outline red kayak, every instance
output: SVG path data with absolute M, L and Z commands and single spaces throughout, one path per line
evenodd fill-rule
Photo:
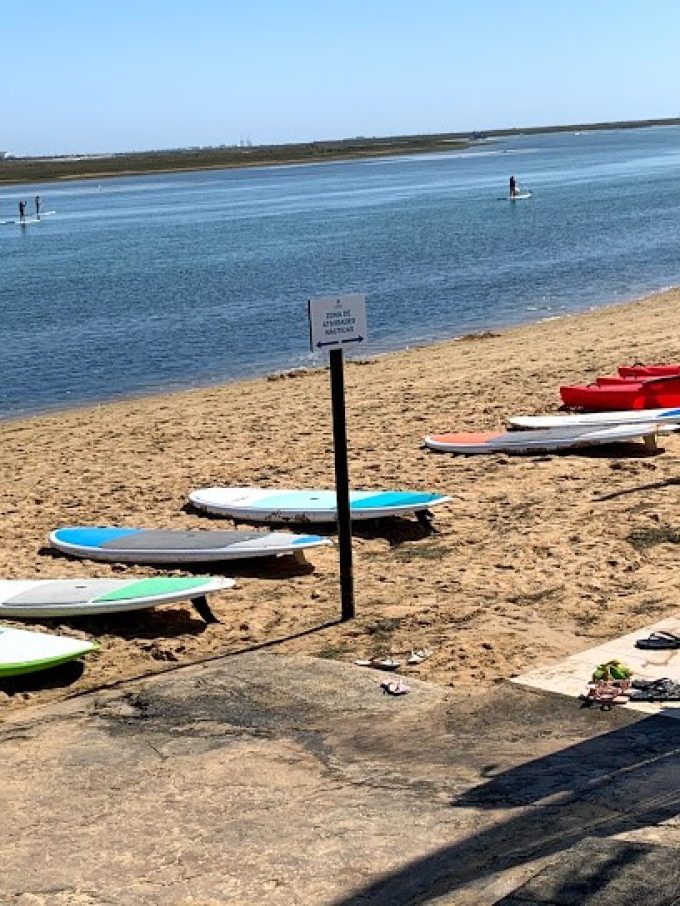
M 630 366 L 620 366 L 618 369 L 619 375 L 623 378 L 638 378 L 651 377 L 680 375 L 680 364 L 659 364 L 647 365 L 637 364 Z
M 616 375 L 617 376 L 602 376 L 597 378 L 594 383 L 600 386 L 625 385 L 629 387 L 631 383 L 644 383 L 650 380 L 654 380 L 656 376 L 650 376 L 632 377 Z
M 594 384 L 586 386 L 565 386 L 560 388 L 560 396 L 567 407 L 599 411 L 638 410 L 656 408 L 680 408 L 680 375 L 665 377 L 659 377 L 642 381 L 626 380 L 619 384 L 604 385 Z

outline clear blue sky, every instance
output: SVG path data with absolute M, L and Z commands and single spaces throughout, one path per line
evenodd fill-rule
M 3 73 L 0 149 L 22 154 L 113 151 L 237 143 L 248 138 L 255 144 L 346 137 L 421 133 L 606 120 L 680 116 L 680 2 L 674 0 L 308 0 L 35 0 L 2 4 L 1 24 Z

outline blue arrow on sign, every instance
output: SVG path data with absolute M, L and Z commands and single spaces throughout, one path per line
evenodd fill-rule
M 360 336 L 352 338 L 344 339 L 341 341 L 343 344 L 348 343 L 358 342 L 362 342 L 364 338 L 361 336 Z

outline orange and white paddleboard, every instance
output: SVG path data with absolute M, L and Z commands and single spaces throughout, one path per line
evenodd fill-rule
M 636 439 L 656 436 L 658 426 L 654 424 L 630 424 L 609 426 L 603 428 L 567 427 L 529 431 L 458 433 L 449 433 L 430 435 L 424 438 L 425 445 L 434 451 L 464 454 L 505 453 L 527 453 L 559 450 L 630 441 Z

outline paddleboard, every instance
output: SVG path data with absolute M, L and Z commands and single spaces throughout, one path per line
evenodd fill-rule
M 197 601 L 207 595 L 234 586 L 233 579 L 206 577 L 189 578 L 157 577 L 142 579 L 86 579 L 0 580 L 0 617 L 66 617 L 105 614 L 138 610 L 183 600 Z
M 464 454 L 513 453 L 528 453 L 588 447 L 594 445 L 623 442 L 656 435 L 658 427 L 654 424 L 643 425 L 637 424 L 589 428 L 567 427 L 528 431 L 476 433 L 451 433 L 439 435 L 431 435 L 424 438 L 425 445 L 436 451 Z
M 199 509 L 240 520 L 258 522 L 333 522 L 337 518 L 336 495 L 333 490 L 286 490 L 236 487 L 201 488 L 190 493 L 189 498 L 192 504 Z M 439 494 L 411 491 L 357 490 L 350 492 L 350 513 L 353 520 L 374 519 L 427 511 L 432 507 L 449 501 L 450 497 Z
M 6 220 L 0 222 L 4 225 L 8 225 L 12 224 L 16 225 L 25 226 L 40 223 L 40 220 L 35 218 L 36 217 L 26 217 L 23 221 L 18 219 L 14 220 Z
M 11 225 L 11 224 L 24 226 L 25 225 L 29 225 L 41 222 L 45 217 L 56 214 L 56 211 L 50 211 L 42 212 L 38 215 L 27 215 L 24 220 L 17 219 L 1 220 L 0 225 Z
M 38 671 L 55 667 L 81 656 L 97 648 L 96 643 L 47 633 L 27 631 L 6 627 L 0 627 L 0 677 L 14 676 Z
M 309 548 L 331 544 L 330 540 L 317 535 L 298 535 L 288 532 L 162 530 L 116 527 L 72 527 L 57 529 L 50 534 L 49 541 L 52 546 L 70 555 L 98 560 L 145 564 L 220 561 L 253 557 L 295 555 Z
M 532 197 L 532 192 L 521 192 L 513 196 L 508 196 L 510 201 L 515 201 L 528 199 Z
M 586 413 L 575 415 L 513 416 L 508 420 L 510 425 L 514 427 L 534 429 L 545 429 L 560 428 L 569 426 L 577 428 L 591 426 L 601 427 L 611 425 L 680 424 L 680 408 L 658 408 L 654 409 Z

